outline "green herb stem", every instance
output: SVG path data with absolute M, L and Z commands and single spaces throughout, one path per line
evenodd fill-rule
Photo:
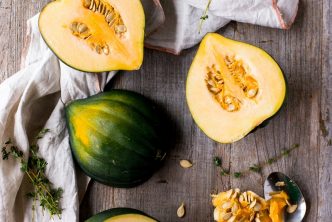
M 203 14 L 200 18 L 199 31 L 199 35 L 201 32 L 202 26 L 204 21 L 207 19 L 208 19 L 208 14 L 207 16 L 208 10 L 209 8 L 212 1 L 213 0 L 208 0 L 208 3 L 205 9 Z
M 52 217 L 56 215 L 60 218 L 62 211 L 59 204 L 59 200 L 60 200 L 63 192 L 62 188 L 53 189 L 49 180 L 46 176 L 45 173 L 47 162 L 42 158 L 37 155 L 38 149 L 37 141 L 43 137 L 50 130 L 46 129 L 42 129 L 36 137 L 36 144 L 30 145 L 29 157 L 27 161 L 25 160 L 23 152 L 16 147 L 12 144 L 11 139 L 7 141 L 2 149 L 2 157 L 4 160 L 11 156 L 15 159 L 19 159 L 21 166 L 21 170 L 26 174 L 34 188 L 34 191 L 26 193 L 28 197 L 33 198 L 33 202 L 32 209 L 33 211 L 32 218 L 34 218 L 35 204 L 38 199 L 43 210 L 47 209 Z M 7 148 L 11 144 L 9 152 Z
M 255 164 L 251 166 L 246 170 L 237 172 L 235 172 L 232 174 L 235 178 L 239 178 L 250 173 L 251 172 L 259 173 L 261 172 L 263 168 L 276 162 L 284 157 L 285 157 L 289 156 L 292 151 L 298 148 L 299 148 L 299 144 L 295 144 L 288 148 L 289 149 L 284 149 L 280 154 L 274 157 L 267 160 L 266 162 Z M 226 176 L 230 175 L 230 172 L 225 170 L 226 169 L 222 169 L 220 173 L 222 176 Z M 214 161 L 216 164 L 215 160 L 214 158 Z

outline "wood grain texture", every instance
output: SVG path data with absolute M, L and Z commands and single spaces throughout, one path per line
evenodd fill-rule
M 311 222 L 318 221 L 326 222 L 331 220 L 332 215 L 331 204 L 332 188 L 331 184 L 332 166 L 332 131 L 332 57 L 330 53 L 332 46 L 331 34 L 332 30 L 332 4 L 330 0 L 301 0 L 298 17 L 293 27 L 286 31 L 233 22 L 218 32 L 236 40 L 247 42 L 263 48 L 275 58 L 283 70 L 288 81 L 288 96 L 287 103 L 276 118 L 266 127 L 233 144 L 223 145 L 216 143 L 207 138 L 194 123 L 187 107 L 185 97 L 185 82 L 188 69 L 198 47 L 184 51 L 180 57 L 146 49 L 142 68 L 135 72 L 126 72 L 118 74 L 112 82 L 113 87 L 133 90 L 148 96 L 162 106 L 169 114 L 173 129 L 168 136 L 174 143 L 165 165 L 146 183 L 136 188 L 128 189 L 116 189 L 92 182 L 81 206 L 81 220 L 108 208 L 124 206 L 141 209 L 164 222 L 187 221 L 213 221 L 209 193 L 215 191 L 238 187 L 244 190 L 250 189 L 262 195 L 264 178 L 272 171 L 280 171 L 286 173 L 298 183 L 303 191 L 309 206 L 305 221 Z M 26 19 L 38 12 L 47 1 L 0 0 L 0 51 L 0 82 L 19 70 L 21 55 L 26 27 Z M 266 168 L 259 174 L 254 173 L 240 179 L 229 177 L 221 177 L 217 168 L 213 166 L 212 160 L 215 155 L 222 156 L 223 166 L 233 172 L 246 169 L 252 164 L 265 161 L 281 152 L 283 148 L 288 147 L 298 142 L 301 147 L 289 156 Z M 182 201 L 186 203 L 187 214 L 184 219 L 177 219 L 176 210 Z M 180 159 L 190 159 L 195 165 L 190 169 L 182 169 L 179 165 Z

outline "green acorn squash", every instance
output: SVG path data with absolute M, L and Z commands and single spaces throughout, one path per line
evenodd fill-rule
M 276 114 L 281 107 L 285 99 L 286 93 L 286 83 L 282 71 L 274 59 L 261 49 L 251 45 L 226 38 L 218 34 L 214 34 L 210 33 L 205 36 L 200 45 L 189 71 L 186 86 L 186 96 L 188 105 L 191 113 L 195 121 L 205 134 L 214 140 L 223 143 L 230 143 L 241 139 L 261 124 Z
M 158 221 L 141 211 L 135 209 L 127 208 L 115 208 L 96 214 L 84 222 L 158 222 Z
M 46 43 L 58 58 L 68 65 L 76 69 L 89 72 L 99 72 L 115 70 L 132 70 L 139 69 L 143 60 L 143 49 L 145 18 L 144 11 L 142 6 L 140 0 L 57 0 L 49 2 L 42 10 L 39 19 L 39 29 L 42 36 Z
M 133 187 L 147 180 L 160 165 L 166 154 L 165 140 L 163 131 L 165 126 L 163 117 L 151 101 L 139 94 L 133 92 L 122 90 L 112 90 L 85 99 L 77 100 L 69 104 L 66 108 L 66 115 L 72 151 L 77 162 L 84 172 L 94 179 L 102 183 L 117 187 Z

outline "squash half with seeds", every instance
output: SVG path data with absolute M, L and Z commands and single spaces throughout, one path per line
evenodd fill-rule
M 48 4 L 42 11 L 39 18 L 39 27 L 42 37 L 53 52 L 66 64 L 76 69 L 89 72 L 99 72 L 115 70 L 132 70 L 139 69 L 143 60 L 143 49 L 145 18 L 143 8 L 139 0 L 55 0 Z
M 218 34 L 210 34 L 206 35 L 202 41 L 189 71 L 186 86 L 186 92 L 187 102 L 191 113 L 196 123 L 210 138 L 221 143 L 230 143 L 241 139 L 266 120 L 275 115 L 282 105 L 285 99 L 286 93 L 286 83 L 281 69 L 271 56 L 261 49 L 251 45 L 226 38 Z

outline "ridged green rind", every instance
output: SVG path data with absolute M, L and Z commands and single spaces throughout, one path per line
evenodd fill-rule
M 152 219 L 157 220 L 148 215 L 141 211 L 135 209 L 127 208 L 112 208 L 114 209 L 110 209 L 97 214 L 93 216 L 84 222 L 102 222 L 110 218 L 121 215 L 128 214 L 136 214 L 143 215 Z
M 89 98 L 75 101 L 70 104 L 66 107 L 66 114 L 72 152 L 75 159 L 84 172 L 94 179 L 102 183 L 117 187 L 132 187 L 141 184 L 149 178 L 160 165 L 166 153 L 164 146 L 165 142 L 163 130 L 164 125 L 162 117 L 153 103 L 141 95 L 133 92 L 122 90 L 112 90 L 112 91 L 96 95 Z M 74 125 L 71 121 L 73 117 L 80 118 L 80 113 L 88 111 L 94 114 L 86 119 L 82 119 L 85 125 L 88 125 L 87 131 L 88 139 L 94 147 L 86 147 L 80 140 L 75 137 L 75 130 L 81 126 Z

